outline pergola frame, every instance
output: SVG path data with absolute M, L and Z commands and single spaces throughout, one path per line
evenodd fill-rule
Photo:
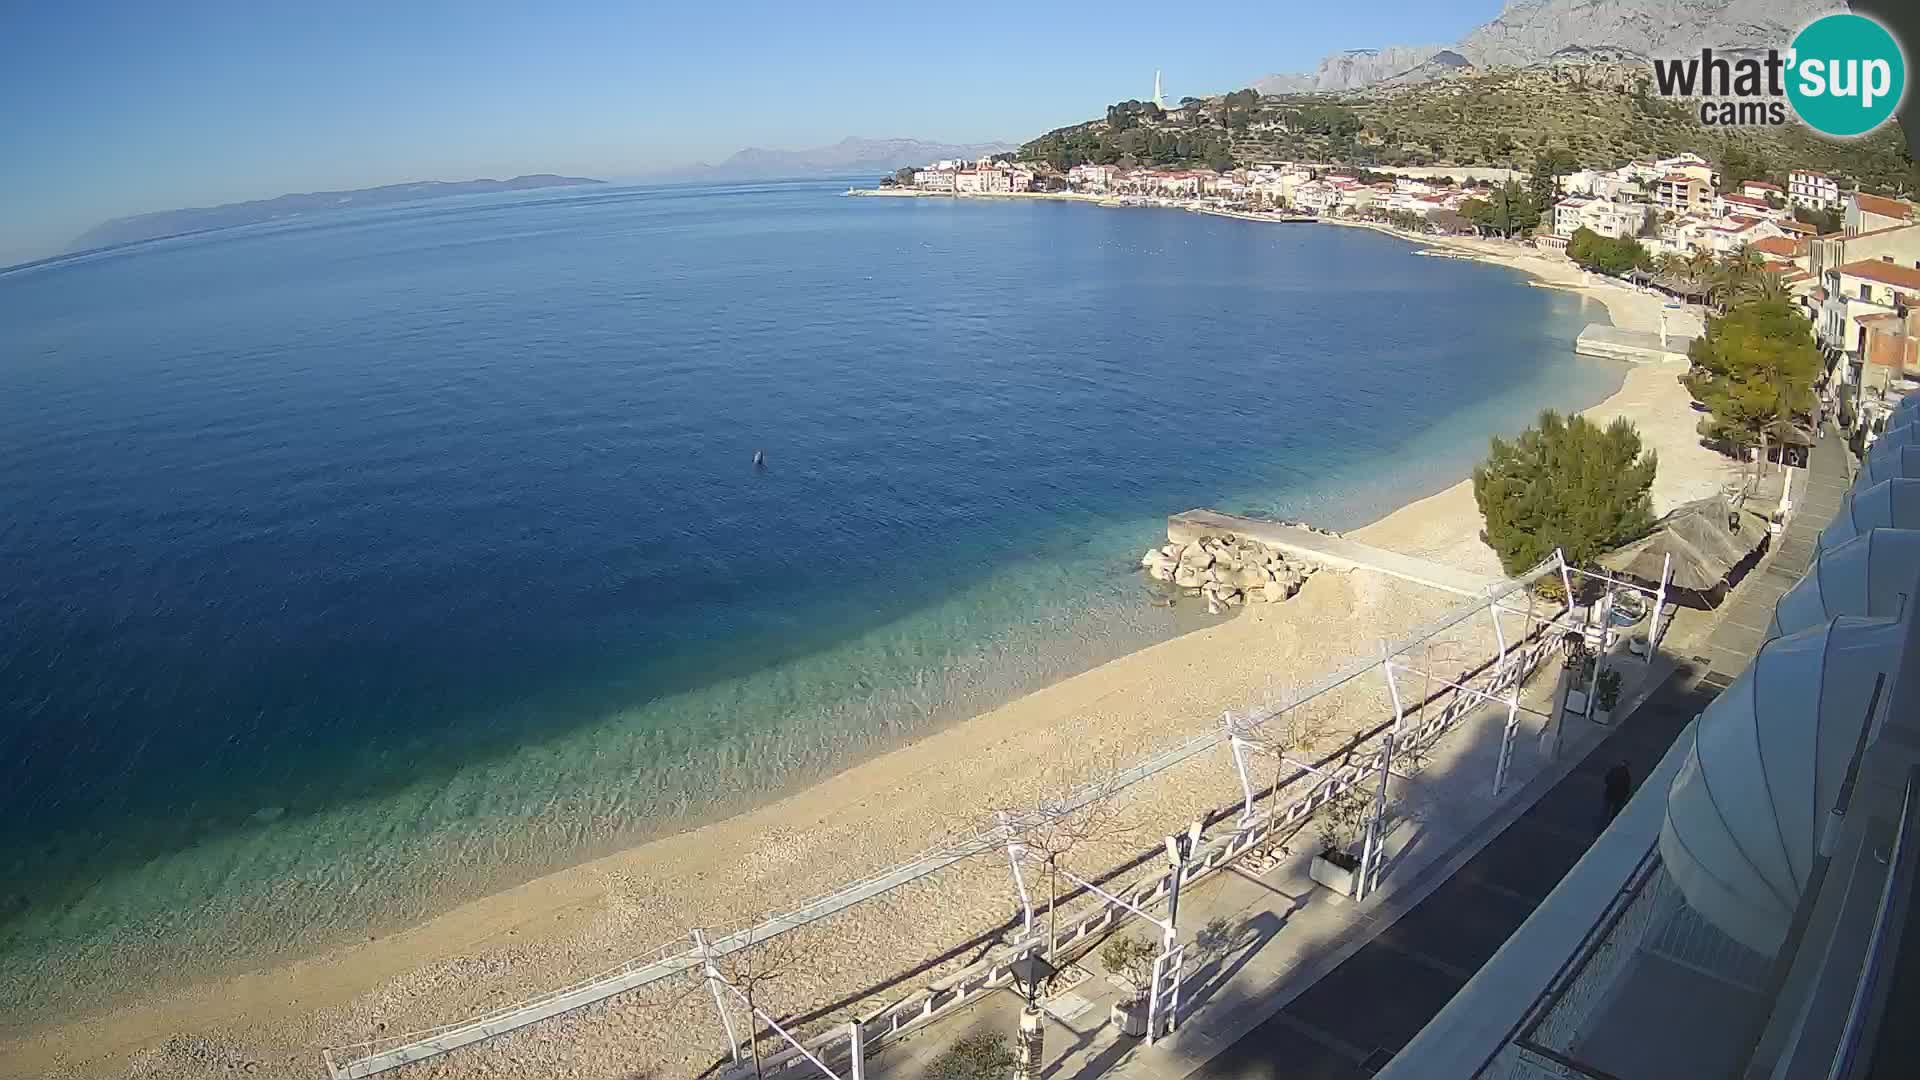
M 729 1036 L 732 1060 L 737 1064 L 743 1061 L 730 1012 L 721 993 L 722 988 L 732 993 L 748 1011 L 750 1037 L 755 1036 L 752 1027 L 756 1020 L 763 1022 L 791 1047 L 831 1080 L 865 1080 L 864 1065 L 864 1032 L 858 1021 L 848 1021 L 847 1031 L 850 1042 L 850 1060 L 847 1074 L 843 1076 L 831 1068 L 762 1008 L 753 1004 L 746 994 L 724 977 L 708 957 L 704 962 L 704 976 L 711 990 L 723 1025 Z M 694 931 L 695 939 L 705 951 L 706 943 L 702 931 Z

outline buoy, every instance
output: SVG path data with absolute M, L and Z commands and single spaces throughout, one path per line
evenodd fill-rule
M 755 450 L 753 457 L 753 464 L 758 469 L 766 469 L 764 450 Z

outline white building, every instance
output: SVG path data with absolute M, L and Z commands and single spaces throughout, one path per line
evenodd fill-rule
M 951 169 L 928 168 L 917 170 L 914 175 L 914 186 L 920 189 L 945 192 L 955 192 L 955 183 L 956 171 Z
M 1736 214 L 1774 219 L 1791 218 L 1791 211 L 1784 206 L 1775 208 L 1762 196 L 1749 195 L 1743 192 L 1719 195 L 1716 201 L 1716 209 L 1723 215 L 1732 215 Z
M 1840 189 L 1836 180 L 1826 174 L 1808 170 L 1793 170 L 1789 176 L 1788 200 L 1792 205 L 1809 207 L 1817 209 L 1837 209 L 1843 205 Z
M 1067 178 L 1069 183 L 1074 189 L 1102 193 L 1109 191 L 1120 170 L 1115 166 L 1088 163 L 1074 166 L 1068 170 Z
M 1318 213 L 1328 213 L 1340 203 L 1340 193 L 1337 188 L 1323 180 L 1311 180 L 1300 184 L 1296 187 L 1293 196 L 1293 205 L 1302 210 Z
M 1569 238 L 1582 227 L 1603 236 L 1617 239 L 1637 236 L 1651 208 L 1643 204 L 1574 196 L 1562 200 L 1554 206 L 1551 226 L 1556 237 Z
M 1847 235 L 1853 236 L 1888 228 L 1904 226 L 1920 220 L 1920 207 L 1905 201 L 1853 191 L 1845 198 L 1844 230 Z
M 1658 160 L 1654 166 L 1666 175 L 1678 174 L 1684 175 L 1699 181 L 1709 187 L 1716 186 L 1719 178 L 1709 162 L 1695 154 L 1687 153 L 1676 156 Z
M 1866 331 L 1861 319 L 1897 311 L 1920 298 L 1920 269 L 1913 260 L 1903 263 L 1893 261 L 1892 255 L 1876 259 L 1865 259 L 1826 268 L 1823 277 L 1824 294 L 1817 331 L 1821 342 L 1841 352 L 1854 365 L 1859 365 L 1865 345 Z

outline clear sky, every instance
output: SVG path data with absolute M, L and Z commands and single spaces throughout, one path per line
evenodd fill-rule
M 955 2 L 635 2 L 631 0 L 400 0 L 322 3 L 8 0 L 0 14 L 0 266 L 60 250 L 85 227 L 127 213 L 400 181 L 559 172 L 618 179 L 685 162 L 717 160 L 746 145 L 802 149 L 852 136 L 1012 142 L 1095 114 L 1109 101 L 1148 96 L 1158 67 L 1171 97 L 1226 91 L 1268 72 L 1307 69 L 1329 50 L 1397 43 L 1450 42 L 1497 13 L 1501 0 L 1376 0 L 1354 5 L 1234 0 L 1185 5 L 1167 0 L 959 0 Z

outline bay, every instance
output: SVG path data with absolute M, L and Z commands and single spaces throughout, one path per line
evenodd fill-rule
M 467 898 L 746 804 L 1085 668 L 1205 623 L 1202 612 L 1154 605 L 1134 566 L 1170 512 L 1203 505 L 1349 528 L 1460 479 L 1498 433 L 1545 407 L 1581 408 L 1619 386 L 1621 368 L 1572 356 L 1572 339 L 1604 310 L 1494 266 L 1416 256 L 1412 245 L 1361 229 L 1247 223 L 1174 211 L 1010 201 L 840 198 L 841 183 L 594 189 L 465 198 L 211 233 L 0 272 L 0 936 L 0 1016 L 102 1001 L 129 971 L 210 974 L 406 923 Z

